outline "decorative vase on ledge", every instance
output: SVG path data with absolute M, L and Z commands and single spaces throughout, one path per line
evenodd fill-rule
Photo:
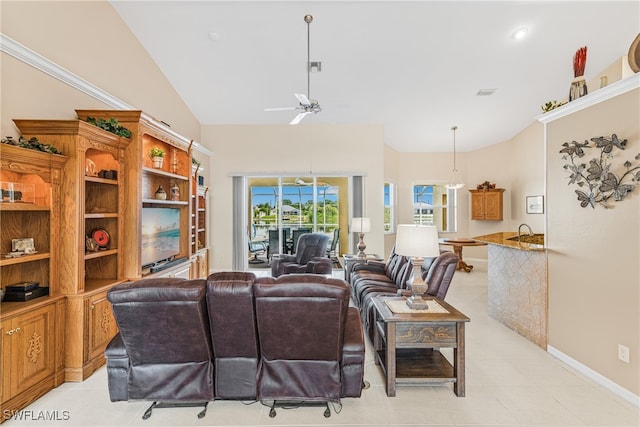
M 574 79 L 572 80 L 570 88 L 569 101 L 572 101 L 588 94 L 586 82 L 584 75 L 587 55 L 587 47 L 585 46 L 577 50 L 573 58 Z
M 569 101 L 572 101 L 581 97 L 588 94 L 588 91 L 585 76 L 579 76 L 572 80 L 570 88 Z

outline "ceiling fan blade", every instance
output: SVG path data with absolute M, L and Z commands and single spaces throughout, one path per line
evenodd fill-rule
M 295 93 L 295 96 L 302 105 L 310 105 L 311 103 L 308 98 L 305 94 L 301 94 Z
M 269 108 L 265 108 L 264 111 L 289 111 L 297 109 L 299 107 L 273 107 Z
M 288 124 L 293 125 L 295 125 L 299 123 L 306 115 L 310 114 L 310 112 L 305 111 L 300 113 Z

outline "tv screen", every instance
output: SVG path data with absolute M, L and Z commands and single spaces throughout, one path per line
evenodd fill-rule
M 180 250 L 180 210 L 173 208 L 142 208 L 142 256 L 141 262 L 144 267 L 172 257 L 179 254 Z

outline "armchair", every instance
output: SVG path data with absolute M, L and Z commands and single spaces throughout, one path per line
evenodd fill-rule
M 271 272 L 273 277 L 277 277 L 284 274 L 301 273 L 326 274 L 331 274 L 333 265 L 331 260 L 325 256 L 329 237 L 321 233 L 307 233 L 300 236 L 296 250 L 294 255 L 283 254 L 278 257 L 272 258 L 271 267 Z

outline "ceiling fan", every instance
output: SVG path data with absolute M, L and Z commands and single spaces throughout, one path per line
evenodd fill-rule
M 303 94 L 295 93 L 294 95 L 297 99 L 299 103 L 298 106 L 292 107 L 287 107 L 265 108 L 265 111 L 267 111 L 301 110 L 300 111 L 289 124 L 294 125 L 298 124 L 306 116 L 312 113 L 319 113 L 322 109 L 317 100 L 310 99 L 310 74 L 311 70 L 310 53 L 310 24 L 313 20 L 313 15 L 305 15 L 304 20 L 307 24 L 307 94 Z

